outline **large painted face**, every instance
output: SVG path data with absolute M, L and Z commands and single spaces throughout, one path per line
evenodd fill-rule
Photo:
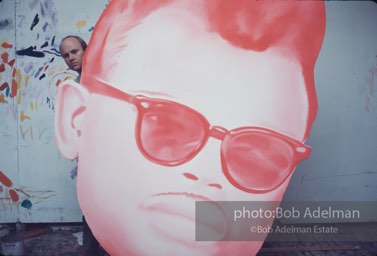
M 195 225 L 194 220 L 195 200 L 229 201 L 280 201 L 288 184 L 290 173 L 279 174 L 277 170 L 296 165 L 294 153 L 282 153 L 289 147 L 296 149 L 293 140 L 302 142 L 307 128 L 308 100 L 301 68 L 296 60 L 281 54 L 279 48 L 271 48 L 261 52 L 248 51 L 235 47 L 223 40 L 215 33 L 208 33 L 198 21 L 198 17 L 194 17 L 183 11 L 167 7 L 152 13 L 140 24 L 128 32 L 127 47 L 118 55 L 117 66 L 111 69 L 106 83 L 126 93 L 122 100 L 122 93 L 116 91 L 110 96 L 94 92 L 86 93 L 82 86 L 71 91 L 81 90 L 81 94 L 58 92 L 62 95 L 85 102 L 85 107 L 76 112 L 70 123 L 77 131 L 77 138 L 74 143 L 77 153 L 65 153 L 69 157 L 79 157 L 78 174 L 78 196 L 80 205 L 91 228 L 98 240 L 111 255 L 206 255 L 226 255 L 255 254 L 264 242 L 195 242 Z M 207 133 L 206 121 L 177 103 L 193 109 L 206 118 L 211 126 L 221 126 L 228 130 L 240 128 L 241 136 L 232 137 L 221 128 L 213 128 L 205 144 L 199 143 Z M 245 147 L 256 154 L 264 154 L 261 145 L 268 145 L 272 153 L 259 157 L 251 153 L 240 162 L 238 147 Z M 158 109 L 160 102 L 144 100 L 140 97 L 130 98 L 126 95 L 141 95 L 156 99 L 168 100 L 167 106 Z M 250 126 L 270 129 L 269 135 L 255 135 L 255 131 Z M 139 122 L 145 108 L 158 106 L 143 118 L 144 122 Z M 97 86 L 101 84 L 93 78 L 85 80 L 91 83 L 83 86 Z M 266 175 L 261 173 L 267 170 L 270 162 L 274 173 Z M 203 147 L 196 151 L 189 148 L 194 144 L 194 148 Z M 226 139 L 230 150 L 224 149 Z M 186 147 L 175 145 L 184 142 Z

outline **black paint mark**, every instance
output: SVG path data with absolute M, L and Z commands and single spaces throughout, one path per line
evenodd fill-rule
M 41 80 L 46 77 L 46 74 L 42 74 L 39 78 L 39 80 Z
M 39 16 L 37 13 L 36 16 L 35 16 L 31 26 L 30 29 L 30 30 L 34 30 L 33 29 L 39 22 Z
M 55 42 L 55 36 L 53 36 L 51 44 L 53 46 Z
M 54 61 L 54 57 L 48 62 L 52 63 Z
M 31 46 L 25 49 L 16 51 L 16 54 L 22 56 L 27 56 L 41 58 L 45 56 L 44 52 L 36 51 L 35 50 L 36 47 Z
M 48 46 L 48 42 L 47 41 L 40 47 L 43 48 L 44 48 Z
M 42 51 L 45 53 L 47 53 L 52 54 L 56 56 L 61 57 L 61 54 L 56 52 L 45 50 Z M 52 50 L 54 50 L 53 48 Z
M 0 29 L 2 29 L 8 26 L 10 23 L 6 18 L 5 20 L 1 20 L 0 23 Z

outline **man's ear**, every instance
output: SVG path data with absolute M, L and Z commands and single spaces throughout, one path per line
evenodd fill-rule
M 85 88 L 72 80 L 67 80 L 58 86 L 55 105 L 55 141 L 61 154 L 66 158 L 70 159 L 74 159 L 78 157 L 79 149 L 79 142 L 82 134 L 82 123 L 86 108 L 86 102 L 89 94 Z

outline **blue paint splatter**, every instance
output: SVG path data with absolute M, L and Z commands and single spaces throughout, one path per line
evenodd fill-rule
M 1 20 L 0 23 L 0 29 L 3 29 L 9 25 L 10 23 L 6 18 L 5 20 Z
M 94 27 L 92 27 L 94 26 L 90 27 L 88 31 L 91 32 L 93 31 Z
M 21 202 L 21 206 L 29 210 L 32 208 L 32 204 L 30 200 L 26 199 Z
M 46 32 L 46 31 L 48 24 L 46 21 L 45 23 L 42 29 L 43 29 L 44 32 Z

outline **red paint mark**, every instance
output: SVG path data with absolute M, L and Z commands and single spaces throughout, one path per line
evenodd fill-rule
M 7 82 L 3 83 L 0 87 L 0 91 L 2 91 L 6 89 L 7 87 L 8 89 L 9 84 Z
M 8 58 L 9 54 L 7 52 L 3 52 L 5 53 L 1 54 L 1 58 L 3 62 L 4 63 L 8 63 Z
M 45 72 L 49 67 L 49 65 L 46 65 L 44 69 Z
M 214 187 L 220 189 L 222 189 L 222 186 L 221 185 L 216 183 L 211 183 L 213 184 L 208 184 L 208 186 Z
M 13 69 L 12 76 L 12 78 L 15 78 L 16 74 L 16 69 Z
M 12 201 L 14 202 L 18 202 L 19 200 L 19 196 L 15 190 L 11 189 L 10 191 L 9 189 L 9 193 Z
M 1 170 L 0 172 L 0 182 L 4 185 L 8 187 L 11 187 L 12 186 L 12 182 Z
M 59 79 L 58 79 L 56 83 L 56 87 L 58 87 L 60 85 L 62 81 Z
M 10 61 L 9 60 L 8 64 L 10 67 L 14 67 L 13 66 L 15 62 L 15 59 L 14 59 Z
M 7 49 L 8 47 L 8 49 L 13 47 L 14 46 L 6 42 L 3 42 L 1 46 L 3 48 Z
M 12 79 L 12 85 L 10 98 L 11 96 L 12 98 L 16 96 L 17 94 L 17 83 L 15 79 Z
M 0 64 L 0 73 L 5 71 L 5 66 L 2 62 L 2 64 Z
M 189 179 L 194 180 L 198 180 L 198 177 L 192 174 L 188 173 L 183 173 L 184 176 Z

